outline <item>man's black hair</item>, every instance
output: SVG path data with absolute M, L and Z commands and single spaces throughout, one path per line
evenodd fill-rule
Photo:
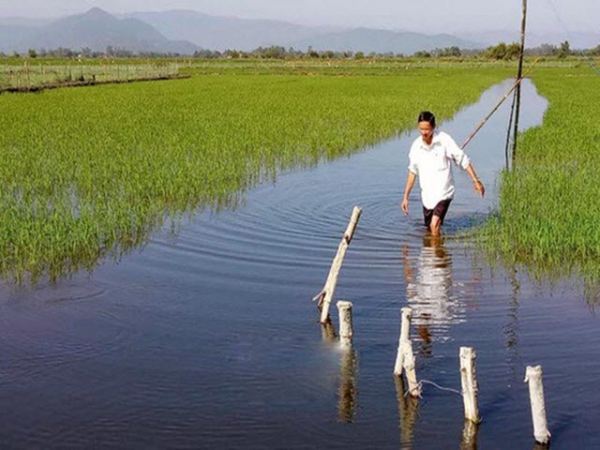
M 424 121 L 428 122 L 434 129 L 436 126 L 436 120 L 434 114 L 429 111 L 424 111 L 419 114 L 418 119 L 418 123 Z

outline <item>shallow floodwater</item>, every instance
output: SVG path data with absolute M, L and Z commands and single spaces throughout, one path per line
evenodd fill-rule
M 275 184 L 263 184 L 245 195 L 245 203 L 234 211 L 201 214 L 190 219 L 175 238 L 166 230 L 155 235 L 148 245 L 115 264 L 107 263 L 92 274 L 81 273 L 56 285 L 41 284 L 33 288 L 0 287 L 0 437 L 3 448 L 244 448 L 248 449 L 373 448 L 381 449 L 532 448 L 534 444 L 527 386 L 523 381 L 526 365 L 543 365 L 549 427 L 555 448 L 600 448 L 600 428 L 595 413 L 600 407 L 594 385 L 600 373 L 598 318 L 578 293 L 565 283 L 549 286 L 533 283 L 522 273 L 484 266 L 468 243 L 453 239 L 435 247 L 424 238 L 417 187 L 413 193 L 409 217 L 401 215 L 398 204 L 405 184 L 408 148 L 415 132 L 347 158 L 279 176 Z M 504 163 L 504 144 L 509 111 L 508 101 L 466 149 L 489 192 L 484 200 L 477 197 L 466 174 L 456 171 L 457 191 L 444 227 L 448 237 L 484 219 L 496 203 L 495 180 Z M 417 377 L 456 391 L 460 389 L 458 349 L 467 345 L 476 348 L 482 422 L 474 442 L 463 442 L 462 398 L 454 392 L 425 383 L 421 401 L 404 398 L 402 385 L 392 376 L 399 330 L 401 307 L 411 305 L 415 316 L 411 333 L 417 358 Z M 335 298 L 351 300 L 354 305 L 354 349 L 343 353 L 329 331 L 320 328 L 316 306 L 309 300 L 321 289 L 354 204 L 364 210 L 340 276 Z M 478 102 L 441 126 L 461 143 L 510 87 L 510 80 L 487 91 Z M 522 126 L 540 125 L 546 105 L 528 82 L 523 93 Z M 335 306 L 331 309 L 334 326 L 338 323 Z

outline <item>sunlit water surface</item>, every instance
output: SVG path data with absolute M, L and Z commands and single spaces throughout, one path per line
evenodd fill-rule
M 474 448 L 530 448 L 534 445 L 527 386 L 523 381 L 526 365 L 543 365 L 548 417 L 554 448 L 600 448 L 600 427 L 593 411 L 600 411 L 600 398 L 593 387 L 600 373 L 598 318 L 570 283 L 549 286 L 531 283 L 523 273 L 485 267 L 469 244 L 455 239 L 433 247 L 424 238 L 417 188 L 413 193 L 409 217 L 401 215 L 398 204 L 405 184 L 408 149 L 415 132 L 347 158 L 279 176 L 275 184 L 263 184 L 245 195 L 244 204 L 235 210 L 200 214 L 190 219 L 175 238 L 166 230 L 155 235 L 148 245 L 116 264 L 107 263 L 90 275 L 82 273 L 55 285 L 41 284 L 33 288 L 0 287 L 0 435 L 3 448 L 274 448 L 439 449 Z M 421 401 L 410 401 L 392 375 L 398 338 L 401 306 L 414 308 L 413 331 L 418 377 L 455 390 L 460 389 L 458 349 L 467 345 L 476 348 L 482 422 L 474 443 L 463 443 L 462 399 L 456 393 L 425 384 Z M 509 110 L 506 103 L 468 147 L 468 153 L 489 190 L 485 200 L 477 197 L 466 174 L 456 171 L 457 191 L 444 231 L 450 237 L 484 219 L 495 206 L 497 177 L 504 164 L 504 147 Z M 354 305 L 354 349 L 343 353 L 327 331 L 321 329 L 315 304 L 309 300 L 321 289 L 354 204 L 364 209 L 340 277 L 335 298 L 351 300 Z M 467 108 L 441 127 L 461 143 L 510 87 L 510 80 L 487 91 L 476 105 Z M 547 104 L 527 82 L 523 96 L 522 127 L 540 125 Z

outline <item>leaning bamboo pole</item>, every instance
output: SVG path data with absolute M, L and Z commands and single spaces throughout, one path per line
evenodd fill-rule
M 333 261 L 330 271 L 323 289 L 313 298 L 313 302 L 318 300 L 318 306 L 321 311 L 320 323 L 326 323 L 329 315 L 329 310 L 333 297 L 337 283 L 337 281 L 346 252 L 352 239 L 361 214 L 361 209 L 357 206 L 355 206 L 352 213 L 351 219 L 339 245 L 337 253 Z
M 521 83 L 528 75 L 537 63 L 542 58 L 537 58 L 528 69 L 525 74 L 518 78 L 512 86 L 500 100 L 491 111 L 477 126 L 473 132 L 469 135 L 465 141 L 461 146 L 461 149 L 464 149 L 487 122 L 491 117 L 499 108 L 502 104 L 510 95 Z

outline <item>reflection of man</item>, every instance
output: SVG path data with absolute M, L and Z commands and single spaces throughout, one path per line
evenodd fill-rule
M 407 291 L 407 303 L 413 310 L 413 323 L 417 328 L 422 344 L 421 353 L 431 355 L 432 329 L 437 329 L 441 336 L 445 327 L 458 321 L 460 311 L 457 311 L 457 304 L 451 297 L 452 280 L 451 265 L 451 259 L 439 237 L 434 237 L 429 235 L 424 238 L 423 246 L 417 261 L 418 270 L 415 277 L 408 255 L 408 248 L 404 246 L 404 263 Z

